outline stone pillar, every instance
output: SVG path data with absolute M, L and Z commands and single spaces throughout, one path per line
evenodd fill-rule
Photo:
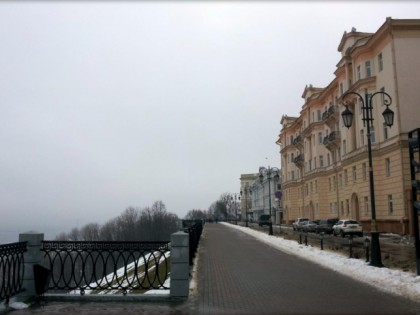
M 41 249 L 42 243 L 41 243 L 44 239 L 44 234 L 32 231 L 19 234 L 19 242 L 27 242 L 27 252 L 24 253 L 24 269 L 23 288 L 26 290 L 21 294 L 26 297 L 31 298 L 36 296 L 35 289 L 35 283 L 33 267 L 36 264 L 40 264 L 42 257 Z
M 187 298 L 189 293 L 189 234 L 182 231 L 171 234 L 171 263 L 170 286 L 170 297 L 183 298 Z

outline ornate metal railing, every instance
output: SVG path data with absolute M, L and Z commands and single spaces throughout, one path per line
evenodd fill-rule
M 44 260 L 43 265 L 52 272 L 47 290 L 69 291 L 80 290 L 80 294 L 84 295 L 88 289 L 93 293 L 104 290 L 110 290 L 114 293 L 121 292 L 125 295 L 129 291 L 139 292 L 151 289 L 169 289 L 164 284 L 169 277 L 170 267 L 169 256 L 170 258 L 169 242 L 79 242 L 57 241 L 43 241 L 41 250 L 44 254 Z
M 184 232 L 189 233 L 189 261 L 190 265 L 193 265 L 193 260 L 197 251 L 200 239 L 203 229 L 203 224 L 202 220 L 183 220 L 183 228 Z
M 27 242 L 19 242 L 17 243 L 12 243 L 8 244 L 0 245 L 0 301 L 5 300 L 8 302 L 11 297 L 23 291 L 22 284 L 23 284 L 24 268 L 24 254 L 27 250 Z

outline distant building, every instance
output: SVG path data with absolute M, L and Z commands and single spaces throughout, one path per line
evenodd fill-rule
M 242 193 L 241 200 L 242 218 L 246 217 L 244 213 L 246 210 L 250 221 L 257 222 L 261 214 L 270 214 L 270 195 L 271 197 L 271 212 L 273 223 L 278 225 L 280 222 L 280 201 L 276 196 L 276 192 L 280 189 L 281 178 L 276 184 L 272 178 L 269 185 L 265 175 L 261 184 L 258 173 L 254 174 L 245 174 L 241 175 L 241 189 Z M 247 197 L 248 205 L 245 201 L 245 192 L 248 191 Z M 280 179 L 282 174 L 279 173 Z
M 345 108 L 342 102 L 343 94 L 350 91 L 356 92 L 362 95 L 383 91 L 392 97 L 391 109 L 395 114 L 394 125 L 390 128 L 385 125 L 382 113 L 387 106 L 383 105 L 382 93 L 372 97 L 373 105 L 371 134 L 377 222 L 379 231 L 403 234 L 412 234 L 411 218 L 413 217 L 407 134 L 411 130 L 420 127 L 420 83 L 419 79 L 420 67 L 420 20 L 398 20 L 387 18 L 384 24 L 374 33 L 357 32 L 354 28 L 348 33 L 344 33 L 338 47 L 342 57 L 336 66 L 335 77 L 326 87 L 320 88 L 310 85 L 305 87 L 302 97 L 304 102 L 298 117 L 283 116 L 280 122 L 282 126 L 277 143 L 280 147 L 281 161 L 284 220 L 289 223 L 298 217 L 307 217 L 317 219 L 336 217 L 357 219 L 363 224 L 365 232 L 370 230 L 371 213 L 367 143 L 367 130 L 363 123 L 361 103 L 357 98 L 352 99 L 349 108 L 354 114 L 353 124 L 348 130 L 343 124 L 341 114 Z
M 246 217 L 249 221 L 253 219 L 253 214 L 251 210 L 252 206 L 252 191 L 254 186 L 253 186 L 255 182 L 258 178 L 259 173 L 255 173 L 251 174 L 241 174 L 240 179 L 240 188 L 241 200 L 240 204 L 241 210 L 241 215 L 242 221 L 246 221 Z

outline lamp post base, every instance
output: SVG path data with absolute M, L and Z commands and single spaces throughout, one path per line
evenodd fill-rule
M 376 267 L 383 267 L 383 265 L 381 259 L 381 254 L 379 238 L 379 233 L 377 232 L 371 232 L 371 256 L 370 265 Z
M 272 224 L 271 222 L 269 225 L 269 235 L 273 235 L 273 231 Z

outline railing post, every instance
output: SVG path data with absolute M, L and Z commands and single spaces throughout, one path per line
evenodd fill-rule
M 187 298 L 189 293 L 189 234 L 181 231 L 171 234 L 171 263 L 170 286 L 170 297 L 183 298 Z
M 44 239 L 44 234 L 32 231 L 19 234 L 19 242 L 27 242 L 27 250 L 24 254 L 24 274 L 22 287 L 25 289 L 21 296 L 25 298 L 36 298 L 34 270 L 33 266 L 40 263 L 42 259 L 41 246 Z

